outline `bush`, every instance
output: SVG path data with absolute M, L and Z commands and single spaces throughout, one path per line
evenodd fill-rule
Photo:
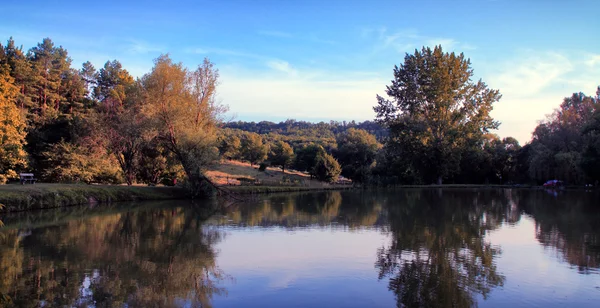
M 316 164 L 313 169 L 313 173 L 318 180 L 327 182 L 331 183 L 337 180 L 341 172 L 341 168 L 338 162 L 331 155 L 327 154 L 317 156 Z
M 264 172 L 268 166 L 269 166 L 267 162 L 264 162 L 260 163 L 258 170 L 259 171 Z

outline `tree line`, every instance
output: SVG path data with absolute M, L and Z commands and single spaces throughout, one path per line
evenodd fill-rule
M 531 141 L 522 147 L 514 137 L 501 138 L 492 132 L 501 125 L 489 115 L 501 96 L 499 90 L 491 89 L 481 80 L 474 81 L 470 60 L 462 54 L 444 52 L 440 46 L 422 49 L 406 55 L 403 63 L 394 67 L 393 78 L 384 96 L 377 96 L 375 121 L 314 123 L 291 120 L 283 122 L 224 122 L 222 117 L 227 108 L 215 100 L 220 73 L 208 58 L 193 70 L 162 55 L 155 60 L 153 70 L 136 79 L 116 60 L 108 61 L 98 70 L 89 61 L 75 69 L 66 50 L 47 38 L 26 52 L 10 38 L 5 45 L 0 44 L 0 132 L 0 183 L 18 177 L 17 172 L 32 171 L 44 181 L 56 182 L 173 184 L 177 178 L 202 182 L 204 170 L 218 158 L 248 161 L 262 170 L 269 165 L 306 172 L 320 180 L 334 182 L 340 174 L 357 183 L 381 186 L 404 184 L 456 183 L 539 183 L 555 178 L 574 184 L 593 183 L 599 181 L 600 129 L 600 88 L 595 97 L 578 93 L 566 98 L 559 108 L 536 128 Z
M 200 179 L 202 170 L 219 155 L 215 145 L 220 117 L 226 109 L 215 100 L 218 71 L 207 58 L 194 71 L 171 60 L 167 54 L 156 58 L 152 70 L 140 78 L 135 78 L 116 60 L 108 61 L 98 70 L 89 62 L 84 62 L 81 68 L 74 68 L 66 50 L 47 38 L 26 52 L 10 38 L 5 46 L 0 44 L 0 107 L 3 111 L 1 124 L 2 144 L 0 148 L 0 182 L 17 177 L 17 172 L 33 171 L 44 181 L 52 182 L 141 183 L 155 184 L 177 178 Z
M 502 124 L 490 116 L 493 106 L 502 98 L 499 90 L 491 89 L 481 80 L 474 81 L 470 60 L 462 54 L 448 53 L 438 46 L 433 49 L 426 47 L 405 56 L 404 63 L 394 68 L 392 82 L 387 88 L 386 97 L 377 95 L 376 120 L 350 125 L 335 122 L 310 124 L 290 120 L 276 124 L 271 122 L 240 122 L 228 123 L 229 131 L 243 130 L 251 134 L 260 133 L 266 144 L 283 140 L 291 145 L 296 156 L 290 165 L 297 170 L 311 170 L 312 159 L 305 160 L 305 152 L 325 151 L 340 163 L 341 174 L 356 182 L 379 186 L 406 184 L 456 183 L 483 184 L 541 184 L 550 179 L 558 179 L 574 185 L 597 183 L 600 179 L 600 86 L 595 96 L 577 93 L 565 98 L 557 109 L 536 127 L 532 135 L 532 140 L 523 146 L 513 137 L 501 138 L 493 132 Z

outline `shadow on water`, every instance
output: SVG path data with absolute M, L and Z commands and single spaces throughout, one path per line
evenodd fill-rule
M 44 227 L 24 228 L 10 228 L 10 222 L 0 234 L 0 291 L 5 301 L 4 305 L 20 307 L 59 306 L 85 306 L 92 305 L 98 307 L 128 306 L 139 307 L 166 307 L 179 306 L 185 303 L 195 306 L 208 307 L 214 295 L 224 294 L 225 290 L 217 285 L 228 277 L 216 266 L 214 245 L 223 239 L 223 233 L 217 230 L 204 228 L 208 206 L 191 205 L 164 208 L 161 204 L 151 204 L 149 209 L 136 208 L 124 211 L 114 208 L 88 213 L 83 209 L 66 209 L 62 212 L 31 213 L 34 217 L 48 215 L 48 219 L 61 218 L 51 224 L 33 219 L 36 224 Z M 8 221 L 22 226 L 31 221 L 9 217 Z M 68 220 L 65 216 L 78 218 Z
M 224 239 L 228 228 L 307 228 L 330 228 L 342 231 L 368 229 L 389 235 L 387 242 L 374 253 L 374 276 L 387 283 L 388 289 L 395 295 L 397 307 L 468 307 L 477 305 L 477 297 L 485 298 L 508 280 L 496 264 L 502 250 L 487 240 L 487 234 L 503 226 L 519 223 L 523 215 L 531 217 L 535 225 L 535 236 L 538 242 L 582 274 L 597 274 L 600 263 L 600 210 L 597 205 L 598 193 L 578 192 L 560 192 L 556 196 L 533 190 L 419 189 L 392 191 L 359 191 L 285 194 L 268 196 L 261 200 L 235 204 L 223 210 L 216 201 L 193 205 L 170 202 L 117 205 L 99 208 L 80 207 L 6 215 L 1 218 L 6 224 L 0 231 L 0 295 L 17 307 L 56 306 L 124 306 L 137 307 L 210 306 L 213 297 L 228 293 L 222 285 L 233 279 L 218 267 L 215 246 Z

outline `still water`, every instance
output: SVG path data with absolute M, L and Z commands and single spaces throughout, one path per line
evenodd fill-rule
M 0 216 L 5 225 L 0 232 L 0 306 L 31 307 L 422 307 L 600 307 L 600 196 L 598 192 L 568 191 L 556 193 L 538 190 L 484 190 L 417 189 L 373 192 L 350 191 L 273 195 L 242 204 L 223 204 L 223 200 L 195 204 L 179 201 L 58 209 Z

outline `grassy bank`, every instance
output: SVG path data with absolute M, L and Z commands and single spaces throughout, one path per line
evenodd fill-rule
M 0 203 L 6 207 L 1 211 L 19 211 L 33 209 L 53 208 L 58 207 L 82 204 L 105 203 L 125 201 L 158 200 L 179 199 L 186 197 L 183 188 L 169 187 L 123 186 L 103 185 L 67 184 L 46 184 L 24 185 L 13 184 L 13 185 L 0 185 Z
M 271 193 L 294 192 L 312 191 L 335 190 L 348 190 L 354 188 L 351 186 L 341 186 L 319 187 L 314 187 L 292 186 L 230 186 L 225 188 L 228 190 L 240 194 L 266 194 Z

